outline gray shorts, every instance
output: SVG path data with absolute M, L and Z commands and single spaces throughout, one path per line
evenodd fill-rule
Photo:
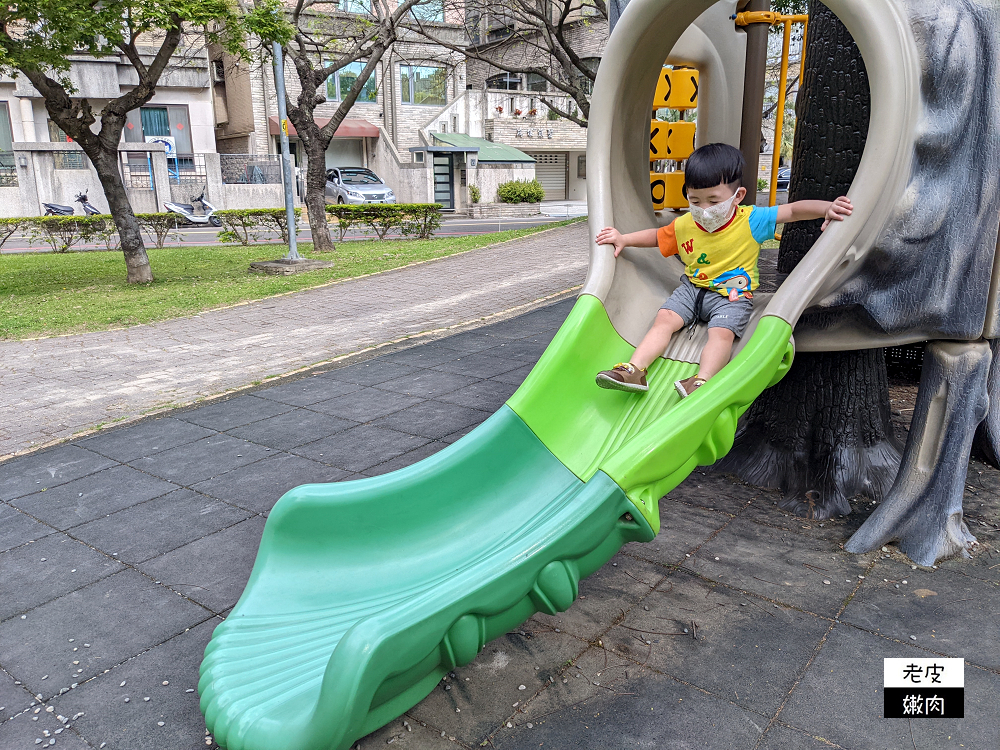
M 743 298 L 733 301 L 711 289 L 705 291 L 699 317 L 701 321 L 707 321 L 709 328 L 725 328 L 732 331 L 738 337 L 742 336 L 752 313 L 752 304 L 750 300 Z M 685 275 L 680 284 L 671 295 L 661 309 L 671 310 L 680 316 L 687 326 L 694 320 L 696 301 L 699 290 Z

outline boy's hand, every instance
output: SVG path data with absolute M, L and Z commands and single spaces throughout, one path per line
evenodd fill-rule
M 621 252 L 625 247 L 625 243 L 623 237 L 619 231 L 612 227 L 606 227 L 597 234 L 596 241 L 598 245 L 613 245 L 615 249 L 614 252 L 614 257 L 618 257 Z
M 834 200 L 830 205 L 825 214 L 825 220 L 820 230 L 825 230 L 832 221 L 843 221 L 845 217 L 850 216 L 853 211 L 853 206 L 851 200 L 846 196 L 841 196 Z

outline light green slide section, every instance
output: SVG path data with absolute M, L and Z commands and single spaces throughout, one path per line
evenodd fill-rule
M 651 541 L 659 527 L 657 500 L 697 465 L 712 462 L 732 445 L 737 417 L 755 396 L 787 370 L 791 355 L 788 324 L 766 316 L 741 354 L 719 375 L 682 402 L 671 383 L 694 372 L 696 365 L 661 360 L 650 371 L 651 390 L 642 396 L 601 389 L 593 382 L 596 372 L 628 357 L 632 348 L 616 334 L 599 300 L 583 295 L 526 381 L 504 407 L 463 439 L 413 466 L 372 479 L 296 487 L 280 499 L 268 517 L 251 577 L 236 607 L 214 633 L 202 663 L 199 692 L 207 726 L 219 744 L 231 750 L 342 750 L 421 701 L 450 669 L 470 662 L 486 644 L 539 612 L 554 614 L 568 608 L 577 597 L 579 580 L 597 570 L 628 541 Z

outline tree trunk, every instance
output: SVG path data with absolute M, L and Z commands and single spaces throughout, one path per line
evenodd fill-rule
M 89 155 L 99 176 L 110 211 L 118 231 L 127 269 L 127 283 L 150 283 L 154 281 L 139 225 L 135 217 L 119 172 L 119 156 L 117 149 L 111 154 L 101 149 Z
M 798 355 L 785 378 L 761 396 L 744 415 L 732 451 L 717 466 L 755 484 L 782 489 L 785 495 L 779 506 L 800 515 L 821 519 L 850 512 L 849 498 L 863 492 L 880 501 L 891 486 L 900 464 L 901 449 L 892 432 L 884 349 Z M 789 200 L 832 199 L 846 192 L 856 172 L 867 135 L 870 106 L 869 86 L 861 55 L 845 27 L 822 3 L 811 0 L 805 74 L 797 105 L 797 125 Z M 783 276 L 791 271 L 819 236 L 821 220 L 786 225 L 778 256 L 778 273 Z
M 307 154 L 306 194 L 305 199 L 314 249 L 318 252 L 333 252 L 335 248 L 327 222 L 325 191 L 326 179 L 325 151 L 320 138 L 304 138 L 300 135 Z

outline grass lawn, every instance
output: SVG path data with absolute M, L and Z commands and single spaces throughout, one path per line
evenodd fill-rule
M 171 247 L 147 250 L 155 281 L 143 286 L 125 284 L 125 263 L 121 251 L 0 255 L 0 339 L 16 339 L 108 329 L 168 319 L 292 291 L 313 287 L 335 280 L 388 270 L 419 261 L 442 257 L 572 223 L 573 219 L 540 227 L 482 235 L 416 240 L 371 240 L 339 242 L 335 253 L 314 253 L 309 242 L 298 246 L 302 256 L 335 261 L 335 267 L 283 277 L 248 272 L 250 262 L 281 258 L 287 249 L 280 245 Z

